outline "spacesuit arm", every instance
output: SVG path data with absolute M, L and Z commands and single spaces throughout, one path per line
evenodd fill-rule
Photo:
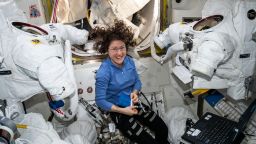
M 179 42 L 180 42 L 180 36 L 182 33 L 189 32 L 191 28 L 192 24 L 193 26 L 195 22 L 194 23 L 184 24 L 180 22 L 178 22 L 173 24 L 172 24 L 166 29 L 164 31 L 154 38 L 154 41 L 161 49 L 170 47 L 170 46 Z
M 204 37 L 197 50 L 198 52 L 196 56 L 194 61 L 192 61 L 191 66 L 191 70 L 195 75 L 209 80 L 212 76 L 219 65 L 225 63 L 232 55 L 234 51 L 234 42 L 231 37 L 226 34 L 222 33 L 217 33 L 211 32 Z
M 202 43 L 200 47 L 198 49 L 199 52 L 194 62 L 194 63 L 191 64 L 191 68 L 192 72 L 193 73 L 198 76 L 205 77 L 203 78 L 209 79 L 211 78 L 214 72 L 214 71 L 217 67 L 217 66 L 220 62 L 223 59 L 224 55 L 222 52 L 222 48 L 216 43 L 212 41 L 207 41 L 203 43 Z
M 50 57 L 50 58 L 46 60 L 39 66 L 37 74 L 38 74 L 38 78 L 41 85 L 52 95 L 54 100 L 61 100 L 69 96 L 70 96 L 74 95 L 75 91 L 75 87 L 73 82 L 72 82 L 70 77 L 67 72 L 67 69 L 61 59 L 60 59 L 56 57 Z
M 47 24 L 40 26 L 44 29 L 47 29 L 48 31 L 55 32 L 64 40 L 69 40 L 72 46 L 74 44 L 81 45 L 86 43 L 88 39 L 88 35 L 89 35 L 88 31 L 84 30 L 78 29 L 75 27 L 69 25 L 65 25 L 60 23 L 55 23 L 57 24 L 50 23 L 52 24 Z
M 176 23 L 171 25 L 161 33 L 155 37 L 154 36 L 154 41 L 161 49 L 166 48 L 172 44 L 176 42 L 178 42 L 179 38 L 179 32 L 181 31 L 177 31 L 181 29 L 178 29 L 179 23 Z M 174 30 L 175 28 L 175 32 Z
M 72 44 L 76 44 L 81 45 L 86 43 L 88 39 L 88 33 L 89 35 L 88 31 L 84 30 L 81 30 L 69 25 L 59 25 L 63 27 L 63 29 L 65 29 L 64 33 L 61 34 L 63 39 L 65 40 L 69 40 L 71 44 L 72 46 Z

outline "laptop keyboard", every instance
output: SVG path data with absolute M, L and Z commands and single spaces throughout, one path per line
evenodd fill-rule
M 212 126 L 204 131 L 204 132 L 199 134 L 198 139 L 203 142 L 208 143 L 215 144 L 215 143 L 217 144 L 221 142 L 220 140 L 224 140 L 228 135 L 230 131 L 235 125 L 235 123 L 231 123 L 228 121 L 221 119 L 216 119 L 218 120 L 214 121 Z
M 234 127 L 237 123 L 233 121 L 227 119 L 213 114 L 211 113 L 206 113 L 200 121 L 199 121 L 191 128 L 184 134 L 182 138 L 188 141 L 193 143 L 212 144 L 221 144 L 225 143 L 225 141 L 230 135 L 230 131 L 232 131 Z
M 241 115 L 242 114 L 239 114 L 243 112 L 240 112 L 236 109 L 235 109 L 233 105 L 229 103 L 224 100 L 219 100 L 221 101 L 217 103 L 214 107 L 220 114 L 221 112 L 221 115 L 228 118 L 229 119 L 231 119 L 235 121 L 239 121 L 239 119 Z M 256 135 L 256 121 L 254 120 L 250 120 L 246 128 L 245 133 L 249 134 L 250 135 Z

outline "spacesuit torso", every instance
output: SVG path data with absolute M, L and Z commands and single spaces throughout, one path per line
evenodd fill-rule
M 239 37 L 239 43 L 241 43 L 241 45 L 237 47 L 235 60 L 237 61 L 237 65 L 239 69 L 242 73 L 241 80 L 239 84 L 233 86 L 228 89 L 228 93 L 229 95 L 233 95 L 239 99 L 250 96 L 249 89 L 249 83 L 251 83 L 253 73 L 255 76 L 256 54 L 256 42 L 252 40 L 252 37 L 253 33 L 256 33 L 256 1 L 252 0 L 243 1 L 241 0 L 237 0 L 234 4 L 233 13 L 234 18 L 233 19 L 235 28 Z
M 39 84 L 38 78 L 36 74 L 40 65 L 47 59 L 53 57 L 57 57 L 63 61 L 63 47 L 59 36 L 55 36 L 57 37 L 55 41 L 50 40 L 50 36 L 48 32 L 42 35 L 25 32 L 11 25 L 10 28 L 10 33 L 6 35 L 2 34 L 2 45 L 10 50 L 2 52 L 4 56 L 4 60 L 2 66 L 1 71 L 10 70 L 11 74 L 1 75 L 0 78 L 0 86 L 1 84 L 0 91 L 2 92 L 1 99 L 6 99 L 13 102 L 18 101 L 23 101 L 31 97 L 36 94 L 44 91 L 44 88 Z
M 256 18 L 255 20 L 256 15 L 255 11 L 256 5 L 256 1 L 230 0 L 225 1 L 217 0 L 219 1 L 213 0 L 208 0 L 206 3 L 202 12 L 203 17 L 206 17 L 210 15 L 224 13 L 230 13 L 228 18 L 231 19 L 230 27 L 234 27 L 236 33 L 231 35 L 236 41 L 235 50 L 230 61 L 225 65 L 233 65 L 235 69 L 229 69 L 226 67 L 223 68 L 227 69 L 225 73 L 220 72 L 225 75 L 230 75 L 229 77 L 233 79 L 229 84 L 227 91 L 228 95 L 235 99 L 243 99 L 249 96 L 248 89 L 248 83 L 250 83 L 250 78 L 255 70 L 256 48 L 255 50 L 256 44 L 252 39 L 252 35 L 256 30 Z M 236 76 L 232 74 L 237 73 Z M 218 71 L 215 72 L 218 74 Z

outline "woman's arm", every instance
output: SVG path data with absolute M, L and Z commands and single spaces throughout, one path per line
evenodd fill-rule
M 124 108 L 119 107 L 115 105 L 112 105 L 111 110 L 113 112 L 115 112 L 127 115 L 131 116 L 137 114 L 138 114 L 138 113 L 137 109 L 133 106 L 129 106 Z
M 98 106 L 104 110 L 106 111 L 110 111 L 113 104 L 105 99 L 108 99 L 106 98 L 107 90 L 110 78 L 110 74 L 108 69 L 106 67 L 102 66 L 101 66 L 99 70 L 98 70 L 96 74 L 95 91 L 96 96 L 95 100 L 97 105 Z

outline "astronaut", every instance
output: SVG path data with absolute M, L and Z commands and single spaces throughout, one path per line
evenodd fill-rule
M 255 2 L 248 2 L 236 0 L 236 1 L 231 0 L 227 1 L 220 1 L 208 0 L 205 5 L 202 12 L 203 19 L 197 22 L 185 25 L 179 23 L 173 24 L 161 34 L 154 39 L 157 45 L 163 48 L 168 48 L 167 53 L 162 59 L 162 63 L 170 59 L 172 55 L 176 54 L 176 66 L 183 66 L 190 70 L 190 76 L 194 75 L 193 78 L 193 88 L 197 89 L 201 88 L 206 89 L 219 89 L 228 88 L 228 95 L 235 99 L 241 99 L 245 98 L 245 87 L 244 82 L 246 77 L 245 72 L 249 70 L 251 76 L 255 63 L 255 52 L 252 48 L 253 43 L 251 39 L 253 31 L 255 31 L 255 19 L 247 22 L 245 16 L 248 11 L 255 9 Z M 246 67 L 245 64 L 240 63 L 244 60 L 239 59 L 241 51 L 245 51 L 243 46 L 246 46 L 243 39 L 248 39 L 249 36 L 250 49 L 249 53 L 250 57 L 250 68 L 244 71 L 243 71 L 241 67 Z M 246 28 L 240 24 L 243 20 L 250 28 L 250 31 L 243 30 Z M 233 19 L 237 20 L 237 23 L 233 23 Z M 233 12 L 238 10 L 239 12 Z M 174 74 L 178 75 L 180 74 L 176 73 Z M 233 14 L 237 13 L 237 15 Z
M 13 0 L 11 0 L 0 3 L 0 21 L 1 25 L 0 30 L 0 82 L 1 100 L 6 100 L 7 104 L 5 110 L 3 110 L 1 114 L 13 120 L 15 120 L 24 114 L 24 112 L 21 103 L 22 102 L 41 92 L 48 92 L 50 101 L 49 104 L 52 111 L 60 120 L 67 121 L 72 120 L 77 113 L 78 101 L 77 90 L 73 71 L 73 67 L 71 59 L 71 44 L 76 44 L 81 45 L 87 43 L 88 32 L 85 30 L 79 30 L 69 25 L 57 24 L 46 24 L 39 27 L 31 24 L 25 23 L 27 19 L 22 19 L 25 17 L 18 17 L 17 13 L 20 12 L 15 4 Z M 48 122 L 46 122 L 40 114 L 27 114 L 20 120 L 29 125 L 30 129 L 23 132 L 21 137 L 24 142 L 24 137 L 31 140 L 30 143 L 38 142 L 36 138 L 34 142 L 30 137 L 32 133 L 35 136 L 43 136 L 45 141 L 49 140 L 51 143 L 55 143 L 51 140 L 55 138 L 61 141 L 57 133 Z M 85 132 L 79 131 L 74 133 L 71 129 L 75 127 L 78 130 L 88 124 L 87 122 L 77 121 L 67 128 L 64 138 L 68 138 L 69 133 L 77 138 L 69 138 L 69 142 L 80 139 L 82 140 L 80 135 Z M 85 141 L 88 135 L 82 139 Z M 92 128 L 91 133 L 95 134 Z M 77 144 L 82 142 L 73 142 Z

